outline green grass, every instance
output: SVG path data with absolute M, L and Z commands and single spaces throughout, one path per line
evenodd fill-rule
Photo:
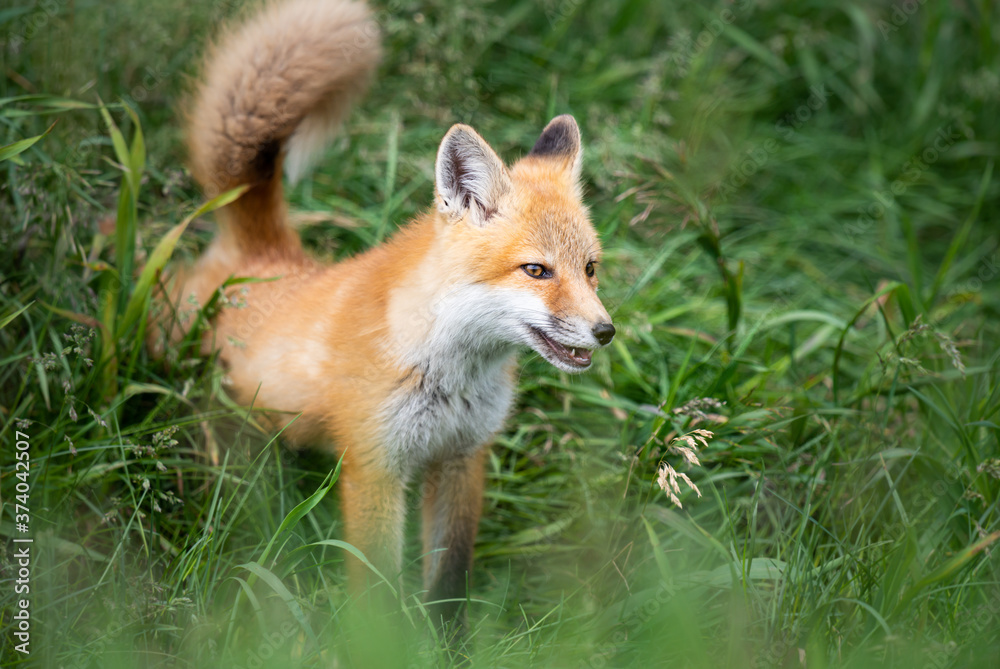
M 302 234 L 318 255 L 337 259 L 368 247 L 431 202 L 434 150 L 450 123 L 470 122 L 509 160 L 527 151 L 548 118 L 573 112 L 584 131 L 587 200 L 606 249 L 600 291 L 621 333 L 585 376 L 564 376 L 535 357 L 523 356 L 518 404 L 492 451 L 471 604 L 472 666 L 621 667 L 994 667 L 1000 657 L 1000 419 L 1000 236 L 994 161 L 1000 149 L 1000 22 L 990 1 L 911 3 L 804 3 L 547 0 L 541 3 L 380 3 L 387 54 L 375 86 L 315 174 L 290 193 L 295 210 L 317 213 Z M 201 47 L 221 17 L 241 12 L 241 3 L 54 2 L 14 2 L 0 11 L 0 392 L 3 666 L 330 666 L 343 645 L 346 598 L 335 484 L 320 501 L 336 462 L 312 453 L 292 454 L 229 399 L 213 362 L 185 348 L 169 366 L 150 358 L 142 345 L 150 284 L 139 274 L 171 251 L 161 242 L 204 202 L 184 168 L 178 110 Z M 16 466 L 15 432 L 31 436 L 31 656 L 15 652 Z M 417 526 L 412 524 L 404 596 L 409 621 L 395 627 L 384 665 L 443 666 L 420 607 Z M 677 509 L 655 483 L 663 460 L 690 476 L 702 497 L 685 488 Z M 193 258 L 211 236 L 212 224 L 198 218 L 179 235 L 172 259 Z M 696 467 L 686 467 L 673 439 L 698 428 L 715 432 Z M 15 157 L 6 146 L 41 134 L 52 131 Z

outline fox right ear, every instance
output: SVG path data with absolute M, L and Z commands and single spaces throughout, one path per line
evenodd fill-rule
M 457 123 L 451 128 L 442 141 L 438 151 L 435 170 L 438 210 L 450 217 L 460 218 L 468 214 L 471 222 L 478 226 L 484 226 L 498 210 L 501 200 L 511 189 L 511 182 L 505 166 L 489 145 L 471 127 Z
M 575 182 L 579 180 L 582 164 L 582 146 L 580 128 L 572 115 L 565 114 L 553 118 L 544 129 L 536 142 L 529 155 L 561 161 L 568 169 L 571 179 Z

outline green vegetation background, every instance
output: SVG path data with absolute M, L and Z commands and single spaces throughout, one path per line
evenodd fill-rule
M 516 409 L 493 449 L 470 608 L 473 666 L 620 667 L 994 667 L 1000 665 L 1000 567 L 998 561 L 1000 225 L 994 165 L 1000 134 L 1000 23 L 994 2 L 666 1 L 416 2 L 377 2 L 387 53 L 374 86 L 314 175 L 289 194 L 311 249 L 336 259 L 369 247 L 430 203 L 436 144 L 452 122 L 472 123 L 508 160 L 523 154 L 552 115 L 573 112 L 584 131 L 586 196 L 607 251 L 600 289 L 621 333 L 588 374 L 571 378 L 525 354 Z M 292 511 L 321 489 L 334 461 L 288 453 L 228 398 L 213 362 L 181 349 L 170 366 L 149 358 L 141 344 L 153 270 L 169 248 L 157 245 L 204 201 L 185 170 L 179 111 L 203 45 L 224 18 L 246 10 L 241 1 L 15 0 L 0 7 L 0 146 L 52 132 L 22 152 L 0 148 L 0 449 L 2 666 L 330 667 L 343 648 L 344 580 L 340 539 L 335 490 L 305 515 Z M 33 538 L 31 656 L 15 648 L 16 434 L 31 437 L 30 533 Z M 435 651 L 421 608 L 416 541 L 408 548 L 407 613 L 384 665 L 441 666 L 452 661 Z M 194 257 L 211 236 L 210 216 L 190 223 L 173 250 L 174 262 Z M 682 483 L 679 509 L 656 484 L 662 462 L 689 476 L 700 497 Z M 715 434 L 687 465 L 676 439 L 699 428 Z

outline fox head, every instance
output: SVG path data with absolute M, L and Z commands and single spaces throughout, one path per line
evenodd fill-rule
M 553 119 L 544 129 L 531 152 L 507 168 L 490 146 L 471 127 L 457 123 L 444 137 L 438 150 L 435 171 L 439 234 L 444 238 L 452 269 L 459 271 L 467 287 L 462 305 L 476 329 L 502 343 L 529 346 L 556 367 L 572 373 L 590 368 L 593 350 L 610 344 L 616 331 L 597 293 L 601 247 L 584 205 L 579 181 L 582 159 L 580 130 L 572 116 L 564 115 Z

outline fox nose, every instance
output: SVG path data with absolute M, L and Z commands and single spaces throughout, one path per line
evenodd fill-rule
M 614 337 L 616 330 L 614 326 L 610 323 L 600 323 L 593 327 L 592 332 L 594 336 L 602 347 L 608 345 Z

